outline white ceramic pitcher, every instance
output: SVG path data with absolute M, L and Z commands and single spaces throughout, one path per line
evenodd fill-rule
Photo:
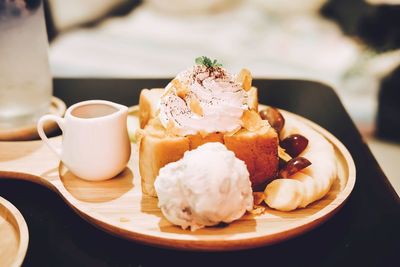
M 41 118 L 37 125 L 39 136 L 60 159 L 67 168 L 73 173 L 83 179 L 93 181 L 105 180 L 113 177 L 120 173 L 125 167 L 130 157 L 131 148 L 127 128 L 127 123 L 128 107 L 111 102 L 102 100 L 90 100 L 75 104 L 68 108 L 64 118 L 52 115 L 46 115 Z M 58 149 L 52 146 L 43 130 L 44 123 L 50 120 L 56 121 L 63 133 L 62 148 Z

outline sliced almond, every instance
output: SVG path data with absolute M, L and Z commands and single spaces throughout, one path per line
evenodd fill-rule
M 245 69 L 242 69 L 238 74 L 236 78 L 236 81 L 242 84 L 242 86 L 245 91 L 249 91 L 251 89 L 252 85 L 252 76 L 249 70 Z
M 192 112 L 200 116 L 203 116 L 204 115 L 203 110 L 198 99 L 194 97 L 193 96 L 190 100 L 190 108 Z
M 284 151 L 286 150 L 282 148 L 283 147 L 278 146 L 278 154 L 280 158 L 286 161 L 288 161 L 292 159 L 292 157 Z
M 265 199 L 265 195 L 264 192 L 253 192 L 253 198 L 254 202 L 253 200 L 254 205 L 260 205 L 263 201 Z
M 238 132 L 241 128 L 240 124 L 239 126 L 234 129 L 231 131 L 225 133 L 224 136 L 232 136 Z
M 178 80 L 177 79 L 173 79 L 171 82 L 173 87 L 175 88 L 176 95 L 182 99 L 184 100 L 187 95 L 189 92 L 190 91 L 188 87 L 183 84 Z
M 254 110 L 245 110 L 241 118 L 242 124 L 243 127 L 249 131 L 253 131 L 252 132 L 256 131 L 265 125 L 265 124 L 258 113 Z
M 249 109 L 253 109 L 257 111 L 258 111 L 258 91 L 256 87 L 251 87 L 251 88 L 248 92 L 247 90 L 248 97 L 248 101 L 247 101 Z
M 265 212 L 265 208 L 264 206 L 254 205 L 252 210 L 250 211 L 249 212 L 254 215 L 261 215 Z

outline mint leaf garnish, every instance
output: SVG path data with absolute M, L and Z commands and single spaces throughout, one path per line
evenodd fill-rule
M 217 62 L 217 60 L 216 59 L 212 60 L 209 58 L 205 56 L 202 56 L 195 59 L 195 63 L 198 65 L 203 65 L 207 67 L 207 68 L 220 67 L 222 66 L 222 64 Z

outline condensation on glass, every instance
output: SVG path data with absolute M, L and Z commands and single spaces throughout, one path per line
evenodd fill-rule
M 48 112 L 52 93 L 52 80 L 49 67 L 48 56 L 48 43 L 45 24 L 43 8 L 41 0 L 0 0 L 0 129 L 17 128 L 36 123 L 36 121 L 39 117 Z

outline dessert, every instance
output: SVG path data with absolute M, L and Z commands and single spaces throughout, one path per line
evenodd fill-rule
M 283 211 L 289 211 L 299 208 L 303 208 L 326 195 L 336 177 L 335 155 L 333 147 L 324 137 L 302 122 L 292 117 L 285 118 L 278 109 L 269 107 L 258 112 L 258 103 L 257 88 L 251 86 L 251 76 L 248 70 L 243 69 L 238 75 L 231 75 L 215 61 L 203 57 L 196 60 L 196 65 L 178 74 L 165 88 L 145 89 L 141 92 L 139 106 L 140 131 L 137 139 L 139 143 L 139 166 L 142 182 L 142 191 L 152 196 L 158 196 L 160 209 L 169 221 L 184 228 L 196 229 L 224 222 L 230 222 L 239 218 L 248 210 L 254 215 L 262 214 L 265 209 L 265 204 L 271 208 Z
M 203 61 L 180 73 L 162 90 L 158 89 L 142 90 L 139 104 L 140 124 L 143 129 L 140 132 L 139 167 L 142 180 L 142 189 L 145 194 L 156 196 L 153 184 L 162 167 L 183 157 L 184 152 L 194 149 L 205 143 L 212 142 L 221 142 L 240 159 L 245 162 L 249 172 L 252 185 L 254 189 L 264 189 L 266 183 L 276 176 L 278 168 L 278 134 L 269 124 L 267 120 L 262 120 L 257 111 L 257 89 L 251 86 L 251 75 L 247 70 L 243 70 L 236 76 L 229 73 L 217 63 L 203 57 Z
M 218 142 L 212 142 L 204 144 L 193 150 L 185 152 L 183 158 L 175 162 L 170 163 L 160 169 L 160 172 L 155 182 L 155 187 L 159 201 L 158 205 L 161 209 L 164 215 L 171 223 L 181 226 L 183 229 L 190 228 L 192 231 L 203 227 L 216 225 L 222 222 L 229 223 L 242 217 L 245 212 L 253 209 L 253 198 L 251 185 L 248 172 L 244 162 L 235 157 L 234 153 L 230 151 L 222 144 Z

